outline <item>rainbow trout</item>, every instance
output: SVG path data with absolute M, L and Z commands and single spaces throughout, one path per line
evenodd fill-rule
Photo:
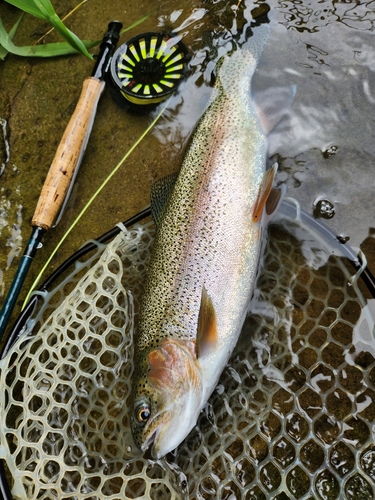
M 178 446 L 195 425 L 199 414 L 217 384 L 219 378 L 237 342 L 246 314 L 257 272 L 261 243 L 261 216 L 272 187 L 276 166 L 265 172 L 267 140 L 250 94 L 250 84 L 259 56 L 268 37 L 269 24 L 254 28 L 254 36 L 239 49 L 222 59 L 218 64 L 215 93 L 209 106 L 199 121 L 185 156 L 179 175 L 169 196 L 163 195 L 168 189 L 159 182 L 153 197 L 158 208 L 156 219 L 157 231 L 141 308 L 135 350 L 135 366 L 132 385 L 131 426 L 135 444 L 144 451 L 150 447 L 153 458 L 160 458 Z M 167 197 L 165 205 L 161 201 Z

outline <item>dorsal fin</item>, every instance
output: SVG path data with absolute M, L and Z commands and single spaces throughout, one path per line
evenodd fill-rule
M 216 348 L 218 337 L 216 313 L 211 299 L 206 290 L 205 286 L 203 284 L 200 308 L 198 319 L 197 336 L 197 358 L 203 357 L 211 353 Z
M 155 181 L 151 188 L 150 199 L 151 197 L 151 209 L 152 217 L 157 227 L 160 221 L 161 215 L 166 205 L 175 185 L 179 173 L 174 173 L 162 178 Z
M 269 197 L 271 193 L 275 176 L 277 171 L 278 165 L 276 162 L 270 169 L 265 172 L 259 191 L 257 199 L 254 207 L 253 214 L 253 221 L 259 221 L 262 215 L 264 208 Z

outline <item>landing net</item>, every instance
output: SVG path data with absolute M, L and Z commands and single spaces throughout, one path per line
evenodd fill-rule
M 153 239 L 153 225 L 149 223 L 125 230 L 95 256 L 73 272 L 46 298 L 42 309 L 0 364 L 0 455 L 6 461 L 14 499 L 72 500 L 135 499 L 240 499 L 253 500 L 374 499 L 375 463 L 374 427 L 375 413 L 375 357 L 374 322 L 350 266 L 315 233 L 295 220 L 283 219 L 269 226 L 267 245 L 255 293 L 239 343 L 212 396 L 200 416 L 196 427 L 175 452 L 158 461 L 147 460 L 134 447 L 130 434 L 128 408 L 132 371 L 133 348 L 132 335 Z

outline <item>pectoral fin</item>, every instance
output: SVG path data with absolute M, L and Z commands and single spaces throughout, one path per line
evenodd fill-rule
M 279 187 L 275 188 L 277 187 L 272 188 L 269 198 L 267 200 L 263 217 L 262 221 L 265 225 L 272 219 L 274 215 L 278 210 L 281 204 L 281 203 L 285 196 L 287 190 L 285 184 L 283 184 Z
M 216 347 L 218 338 L 216 313 L 211 299 L 206 290 L 205 286 L 203 285 L 200 308 L 198 319 L 197 342 L 197 358 L 203 357 L 211 353 Z
M 271 194 L 275 176 L 277 171 L 278 165 L 276 162 L 264 175 L 259 191 L 257 200 L 256 201 L 253 212 L 253 221 L 258 221 L 261 217 L 265 206 Z M 276 190 L 271 198 L 270 205 L 274 205 L 275 205 L 273 198 L 274 195 L 277 199 L 277 192 Z M 276 206 L 278 205 L 279 201 L 276 199 Z M 270 206 L 268 210 L 271 210 L 271 206 Z

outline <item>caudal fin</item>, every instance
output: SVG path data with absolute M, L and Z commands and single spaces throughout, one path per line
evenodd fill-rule
M 255 60 L 256 64 L 259 62 L 261 55 L 269 39 L 271 32 L 273 23 L 268 20 L 268 22 L 263 23 L 256 27 L 252 28 L 252 36 L 248 37 L 244 43 L 240 45 L 240 50 L 247 51 L 251 53 Z
M 222 89 L 229 95 L 243 91 L 249 91 L 250 83 L 260 57 L 265 46 L 269 38 L 271 30 L 271 23 L 268 22 L 252 28 L 252 35 L 233 52 L 224 56 L 218 63 L 217 68 L 217 80 L 215 86 Z

